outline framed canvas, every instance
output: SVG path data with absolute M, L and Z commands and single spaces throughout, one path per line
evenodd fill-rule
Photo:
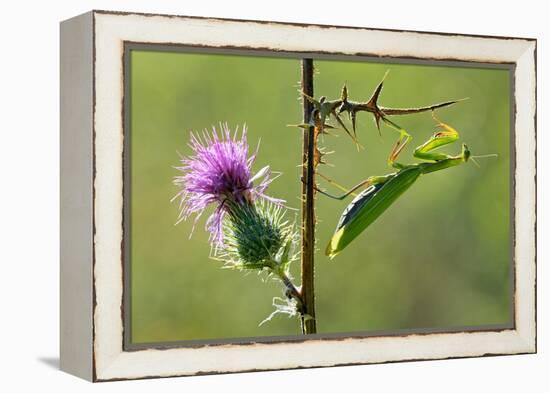
M 536 40 L 530 39 L 161 15 L 94 11 L 61 22 L 61 369 L 85 379 L 99 381 L 514 354 L 536 353 Z

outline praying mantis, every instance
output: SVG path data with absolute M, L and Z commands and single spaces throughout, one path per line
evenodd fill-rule
M 471 158 L 475 162 L 466 144 L 462 144 L 462 151 L 456 156 L 433 151 L 459 140 L 459 134 L 454 128 L 438 119 L 435 114 L 435 110 L 452 105 L 465 99 L 447 101 L 428 106 L 405 108 L 391 108 L 380 106 L 378 101 L 387 73 L 375 89 L 370 99 L 365 102 L 357 102 L 349 100 L 348 87 L 344 84 L 339 99 L 331 100 L 322 97 L 318 100 L 302 92 L 300 94 L 314 106 L 308 124 L 300 124 L 296 126 L 306 129 L 312 129 L 316 140 L 318 135 L 325 134 L 334 127 L 325 122 L 333 117 L 352 139 L 358 148 L 359 146 L 356 135 L 356 123 L 357 113 L 364 111 L 373 115 L 377 129 L 380 131 L 380 122 L 384 123 L 397 131 L 400 135 L 389 156 L 388 164 L 397 171 L 381 176 L 372 176 L 356 185 L 349 191 L 321 173 L 317 174 L 340 189 L 344 190 L 345 194 L 338 196 L 331 195 L 315 186 L 316 191 L 333 199 L 342 200 L 361 188 L 365 188 L 345 209 L 340 218 L 335 231 L 326 248 L 325 254 L 333 259 L 379 217 L 404 193 L 414 184 L 421 175 L 447 169 L 465 163 Z M 412 137 L 406 131 L 388 118 L 388 116 L 413 114 L 430 111 L 438 129 L 434 133 L 431 138 L 414 150 L 413 156 L 423 162 L 408 164 L 397 163 L 398 157 Z M 315 142 L 312 162 L 314 169 L 322 162 L 322 153 Z M 351 121 L 353 134 L 346 128 L 340 116 L 346 111 Z M 480 157 L 496 156 L 492 154 Z
M 410 135 L 404 130 L 388 119 L 382 118 L 386 123 L 399 131 L 401 135 L 391 152 L 387 163 L 397 171 L 381 176 L 372 176 L 361 182 L 341 196 L 334 196 L 317 188 L 317 191 L 329 197 L 340 200 L 344 199 L 360 188 L 366 187 L 346 208 L 342 214 L 336 228 L 335 232 L 326 248 L 326 255 L 333 258 L 345 248 L 379 217 L 404 193 L 413 185 L 420 176 L 466 163 L 472 155 L 466 144 L 462 144 L 462 149 L 460 154 L 454 156 L 433 151 L 443 146 L 456 142 L 459 138 L 458 132 L 452 127 L 440 121 L 432 111 L 433 117 L 439 130 L 434 133 L 429 140 L 417 147 L 412 155 L 424 162 L 405 164 L 397 162 L 397 158 L 410 139 Z M 327 180 L 332 183 L 334 182 L 323 176 Z

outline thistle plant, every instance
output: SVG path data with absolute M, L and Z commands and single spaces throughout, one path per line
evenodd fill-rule
M 283 284 L 285 298 L 274 298 L 275 311 L 267 319 L 278 313 L 285 313 L 293 316 L 302 314 L 302 304 L 300 292 L 292 282 L 289 272 L 290 265 L 297 257 L 295 250 L 297 239 L 293 224 L 285 218 L 287 208 L 284 200 L 271 197 L 265 193 L 269 185 L 275 178 L 269 167 L 265 166 L 253 176 L 252 166 L 257 157 L 258 149 L 249 156 L 246 128 L 239 134 L 238 129 L 232 134 L 227 124 L 221 124 L 219 133 L 214 127 L 211 132 L 205 131 L 201 134 L 192 133 L 189 145 L 195 154 L 189 157 L 181 157 L 181 166 L 176 167 L 182 174 L 174 178 L 174 184 L 181 189 L 172 200 L 179 199 L 181 205 L 177 223 L 195 214 L 195 224 L 207 207 L 214 206 L 214 211 L 206 222 L 206 230 L 210 232 L 211 254 L 212 258 L 224 262 L 224 267 L 244 271 L 257 271 L 277 280 Z

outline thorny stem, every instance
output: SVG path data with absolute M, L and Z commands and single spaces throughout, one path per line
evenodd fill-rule
M 302 330 L 303 334 L 316 334 L 314 283 L 315 219 L 314 205 L 315 181 L 314 154 L 316 147 L 316 139 L 313 126 L 305 129 L 303 139 L 303 152 L 302 161 L 303 165 L 302 200 L 302 208 L 301 265 L 301 281 L 302 283 L 300 293 L 303 304 L 302 323 Z M 313 59 L 302 59 L 302 92 L 312 97 L 314 96 L 313 87 Z M 314 107 L 307 99 L 303 98 L 303 116 L 304 124 L 310 124 L 310 116 Z

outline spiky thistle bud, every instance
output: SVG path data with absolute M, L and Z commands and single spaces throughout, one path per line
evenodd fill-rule
M 286 273 L 288 265 L 294 258 L 293 250 L 296 240 L 296 235 L 292 224 L 285 220 L 285 213 L 282 207 L 267 201 L 259 201 L 254 204 L 249 203 L 241 204 L 232 203 L 228 209 L 228 218 L 224 223 L 224 241 L 217 253 L 219 258 L 225 261 L 227 266 L 242 269 L 263 269 L 268 268 L 276 270 L 281 269 Z

